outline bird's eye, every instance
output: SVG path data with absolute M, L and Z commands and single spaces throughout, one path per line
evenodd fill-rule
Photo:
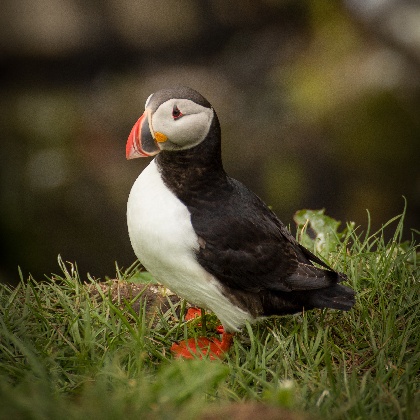
M 176 105 L 174 105 L 172 113 L 172 117 L 175 119 L 176 119 L 180 118 L 183 115 L 179 109 Z

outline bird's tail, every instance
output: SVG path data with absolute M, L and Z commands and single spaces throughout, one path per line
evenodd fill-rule
M 308 297 L 308 303 L 312 306 L 318 308 L 326 308 L 337 309 L 347 311 L 351 309 L 355 303 L 355 294 L 354 290 L 349 287 L 338 284 L 334 284 L 336 285 L 330 287 L 314 290 L 310 292 L 312 293 Z

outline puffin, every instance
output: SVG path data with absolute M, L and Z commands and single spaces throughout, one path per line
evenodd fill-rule
M 127 205 L 127 221 L 129 237 L 135 254 L 144 267 L 160 283 L 193 305 L 213 312 L 221 322 L 222 339 L 201 337 L 174 344 L 171 349 L 175 356 L 189 358 L 206 355 L 212 358 L 222 357 L 231 345 L 233 335 L 247 323 L 252 323 L 267 317 L 291 314 L 316 308 L 328 308 L 347 311 L 355 304 L 355 291 L 339 283 L 347 279 L 345 274 L 336 271 L 299 243 L 269 207 L 242 183 L 228 176 L 223 167 L 221 149 L 221 130 L 217 114 L 208 100 L 195 90 L 183 85 L 160 90 L 150 95 L 145 104 L 145 111 L 133 126 L 126 144 L 126 158 L 155 157 L 137 178 L 130 192 Z

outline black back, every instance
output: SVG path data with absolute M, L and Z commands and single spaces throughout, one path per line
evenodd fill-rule
M 163 151 L 155 158 L 163 179 L 168 187 L 187 207 L 191 215 L 192 226 L 199 237 L 200 247 L 196 258 L 202 266 L 225 286 L 230 293 L 247 294 L 247 300 L 250 294 L 259 293 L 263 303 L 265 314 L 297 312 L 304 306 L 310 308 L 316 306 L 321 302 L 319 289 L 335 290 L 334 295 L 346 294 L 345 301 L 329 305 L 340 309 L 350 309 L 354 302 L 353 291 L 337 284 L 344 276 L 332 270 L 322 261 L 298 243 L 272 211 L 253 193 L 239 182 L 227 176 L 222 166 L 219 123 L 215 112 L 211 127 L 205 140 L 191 149 L 176 151 Z M 311 261 L 315 262 L 326 269 L 322 269 L 314 266 Z M 251 304 L 245 301 L 246 307 Z

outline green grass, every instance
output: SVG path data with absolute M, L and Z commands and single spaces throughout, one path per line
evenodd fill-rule
M 116 301 L 99 287 L 96 280 L 81 281 L 75 265 L 59 261 L 61 273 L 43 281 L 27 280 L 14 289 L 0 285 L 0 419 L 97 419 L 145 418 L 178 419 L 193 419 L 227 405 L 248 402 L 260 403 L 316 418 L 339 419 L 400 419 L 419 418 L 420 406 L 420 282 L 419 254 L 415 242 L 401 242 L 404 215 L 387 222 L 386 228 L 394 231 L 392 239 L 386 243 L 382 230 L 374 233 L 358 231 L 351 223 L 340 233 L 336 222 L 319 212 L 302 211 L 296 214 L 301 241 L 349 276 L 349 283 L 357 292 L 357 304 L 349 313 L 330 310 L 319 310 L 268 320 L 253 326 L 248 325 L 236 338 L 232 350 L 224 361 L 195 360 L 191 361 L 174 360 L 169 350 L 172 342 L 200 332 L 188 326 L 177 315 L 177 307 L 184 304 L 173 304 L 168 312 L 151 317 L 144 304 L 135 307 L 136 298 Z M 117 268 L 117 277 L 123 281 L 145 282 L 150 277 L 135 266 L 124 272 Z M 92 298 L 91 288 L 96 288 L 101 299 Z M 312 240 L 306 232 L 309 226 L 317 237 Z

